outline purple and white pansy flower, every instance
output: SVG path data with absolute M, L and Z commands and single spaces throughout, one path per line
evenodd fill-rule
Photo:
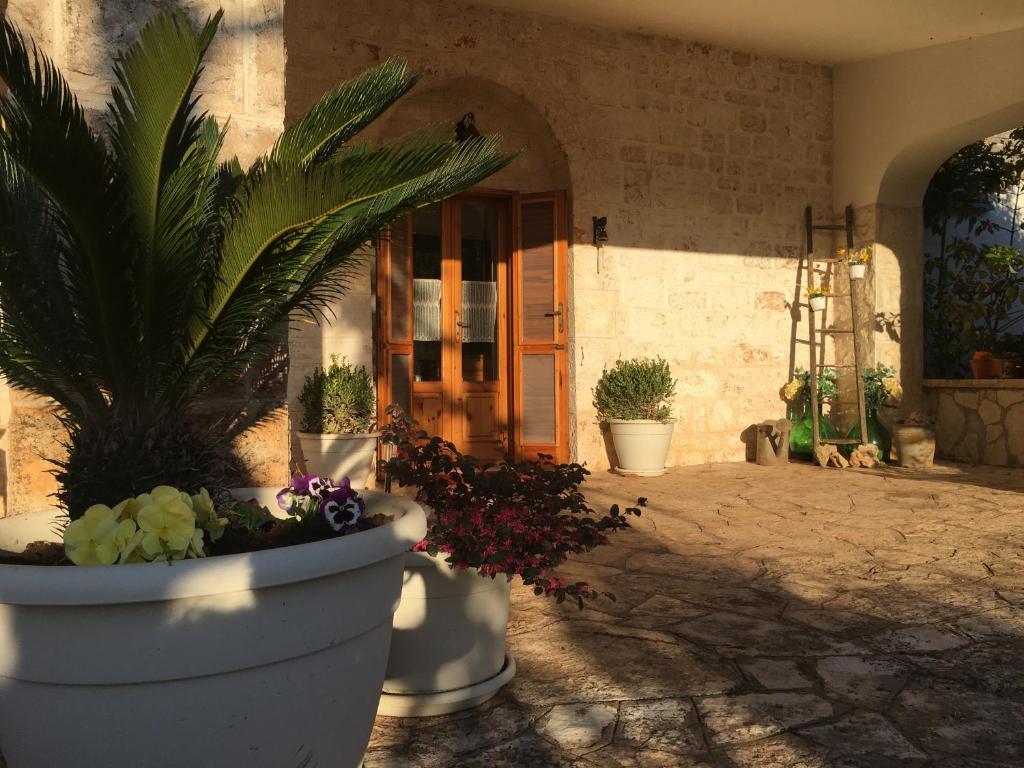
M 343 478 L 337 486 L 330 479 L 312 475 L 294 477 L 290 486 L 281 490 L 276 497 L 279 507 L 289 515 L 302 520 L 318 513 L 334 531 L 340 533 L 355 528 L 365 512 L 365 504 L 362 498 L 352 489 L 348 478 Z

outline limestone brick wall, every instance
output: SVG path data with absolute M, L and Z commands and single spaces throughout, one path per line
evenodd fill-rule
M 669 360 L 680 381 L 674 409 L 680 418 L 669 459 L 672 464 L 743 459 L 742 431 L 751 423 L 784 414 L 778 393 L 793 364 L 806 365 L 806 347 L 795 347 L 793 303 L 798 297 L 796 259 L 801 253 L 803 207 L 810 202 L 821 212 L 832 210 L 832 80 L 828 68 L 660 37 L 579 25 L 568 21 L 485 8 L 453 0 L 417 4 L 391 0 L 339 3 L 328 0 L 287 0 L 285 11 L 287 117 L 294 117 L 340 81 L 389 56 L 402 56 L 425 69 L 424 88 L 444 90 L 449 83 L 480 83 L 449 104 L 447 120 L 473 110 L 483 131 L 499 131 L 530 149 L 544 143 L 524 131 L 518 114 L 488 108 L 493 90 L 511 91 L 542 117 L 565 159 L 572 207 L 571 286 L 571 418 L 577 457 L 598 468 L 608 466 L 608 455 L 591 403 L 591 389 L 603 369 L 619 357 L 660 354 Z M 333 343 L 326 334 L 292 337 L 292 359 L 325 359 Z M 607 216 L 610 240 L 599 255 L 590 244 L 592 215 Z M 530 172 L 497 181 L 512 188 L 533 187 Z M 349 325 L 350 337 L 368 337 L 369 317 L 363 330 Z
M 221 7 L 226 14 L 210 52 L 200 88 L 204 107 L 222 119 L 232 118 L 224 154 L 235 155 L 245 164 L 267 149 L 284 125 L 284 49 L 282 23 L 283 0 L 192 0 L 186 3 L 155 0 L 16 0 L 8 5 L 7 13 L 58 64 L 90 116 L 96 117 L 109 98 L 112 58 L 118 50 L 135 41 L 138 29 L 159 8 L 184 7 L 194 20 L 201 21 Z M 4 387 L 0 391 L 5 513 L 19 513 L 50 505 L 55 486 L 46 457 L 55 457 L 61 452 L 61 430 L 49 403 Z M 277 484 L 288 478 L 288 417 L 285 401 L 286 361 L 278 361 L 263 371 L 250 373 L 245 380 L 214 394 L 206 405 L 216 413 L 227 397 L 235 405 L 242 403 L 250 414 L 270 414 L 258 427 L 239 436 L 235 443 L 248 473 L 245 484 Z
M 938 457 L 957 461 L 998 466 L 1024 466 L 1024 382 L 1016 380 L 973 381 L 931 380 L 925 382 L 929 406 L 936 417 L 936 449 Z

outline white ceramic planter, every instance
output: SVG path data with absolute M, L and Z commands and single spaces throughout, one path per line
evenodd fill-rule
M 826 296 L 814 296 L 809 299 L 809 304 L 812 311 L 818 312 L 826 310 L 827 300 Z
M 398 717 L 429 716 L 467 709 L 488 700 L 515 675 L 515 663 L 505 652 L 510 593 L 509 582 L 503 577 L 492 579 L 479 576 L 475 571 L 455 571 L 444 562 L 445 554 L 434 558 L 425 553 L 408 553 L 400 605 L 394 616 L 394 631 L 379 714 Z
M 855 280 L 864 279 L 866 274 L 867 264 L 865 263 L 857 263 L 849 265 L 849 275 L 851 280 Z
M 925 468 L 933 465 L 936 447 L 936 433 L 928 427 L 899 424 L 894 428 L 894 441 L 896 445 L 900 466 L 910 468 Z
M 107 768 L 175 768 L 186 765 L 225 768 L 296 768 L 301 764 L 354 768 L 360 764 L 370 733 L 385 672 L 394 610 L 399 599 L 405 551 L 425 534 L 425 516 L 420 506 L 403 497 L 369 492 L 364 495 L 370 512 L 395 515 L 393 523 L 346 537 L 261 552 L 163 564 L 66 567 L 0 565 L 0 743 L 9 768 L 42 768 L 92 765 Z M 53 512 L 0 520 L 0 547 L 16 551 L 29 541 L 52 537 Z
M 338 481 L 343 477 L 348 477 L 353 488 L 358 489 L 365 488 L 370 474 L 373 470 L 379 432 L 360 434 L 319 434 L 299 432 L 298 436 L 304 459 L 307 472 Z
M 608 423 L 619 465 L 613 470 L 621 474 L 627 474 L 645 476 L 663 475 L 676 419 L 671 419 L 666 422 L 651 420 L 631 420 L 609 419 Z

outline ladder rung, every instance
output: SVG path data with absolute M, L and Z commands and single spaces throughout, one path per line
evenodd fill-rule
M 846 224 L 820 224 L 818 225 L 811 225 L 813 230 L 846 230 Z
M 838 263 L 847 261 L 847 258 L 843 257 L 842 258 L 836 257 L 817 257 L 811 256 L 809 260 L 816 263 Z
M 858 439 L 846 438 L 819 438 L 819 443 L 833 444 L 838 445 L 849 445 L 862 443 L 862 441 Z
M 816 332 L 824 334 L 851 334 L 855 332 L 851 329 L 821 329 Z

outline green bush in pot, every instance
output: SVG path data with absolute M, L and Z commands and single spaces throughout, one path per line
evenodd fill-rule
M 658 357 L 616 361 L 613 367 L 605 370 L 594 389 L 594 405 L 600 418 L 606 423 L 611 434 L 617 460 L 616 472 L 649 476 L 663 474 L 675 422 L 671 417 L 671 401 L 674 396 L 676 383 L 665 359 Z

